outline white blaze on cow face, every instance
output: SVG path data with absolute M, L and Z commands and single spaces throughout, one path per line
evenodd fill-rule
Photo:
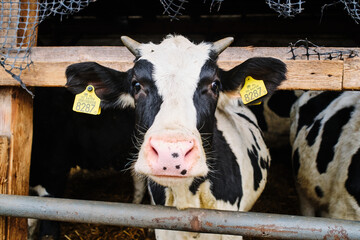
M 211 45 L 204 43 L 197 45 L 194 44 L 182 36 L 170 36 L 158 45 L 150 43 L 140 45 L 139 50 L 141 56 L 138 60 L 146 60 L 153 65 L 153 72 L 152 77 L 158 90 L 158 93 L 163 101 L 152 125 L 145 134 L 144 141 L 140 149 L 139 156 L 135 166 L 135 171 L 151 176 L 154 180 L 163 185 L 167 185 L 169 181 L 173 182 L 177 179 L 188 177 L 203 176 L 207 174 L 208 170 L 206 163 L 206 158 L 201 139 L 200 134 L 196 127 L 197 120 L 196 110 L 193 98 L 199 79 L 202 67 L 208 59 L 211 49 Z

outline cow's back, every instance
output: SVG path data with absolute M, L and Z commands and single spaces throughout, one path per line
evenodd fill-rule
M 360 198 L 360 154 L 360 92 L 319 92 L 309 91 L 302 95 L 293 107 L 291 115 L 292 120 L 291 131 L 291 142 L 293 146 L 293 166 L 296 183 L 301 202 L 302 213 L 306 215 L 318 215 L 327 216 L 336 218 L 355 219 L 360 220 L 360 210 L 359 206 Z

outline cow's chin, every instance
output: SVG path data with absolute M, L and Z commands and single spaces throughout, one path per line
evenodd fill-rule
M 190 176 L 182 177 L 176 176 L 172 176 L 154 175 L 149 175 L 148 177 L 160 185 L 164 186 L 165 187 L 173 187 L 181 185 L 188 186 L 189 184 L 190 186 L 193 181 L 194 177 Z

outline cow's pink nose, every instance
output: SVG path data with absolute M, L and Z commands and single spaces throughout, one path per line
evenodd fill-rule
M 149 142 L 150 147 L 149 152 L 147 155 L 149 164 L 153 175 L 163 176 L 186 177 L 191 169 L 195 162 L 198 157 L 198 151 L 194 139 L 186 140 L 167 139 L 155 138 L 151 138 Z

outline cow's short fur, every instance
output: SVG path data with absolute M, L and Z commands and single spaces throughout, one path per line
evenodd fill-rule
M 66 72 L 68 89 L 74 93 L 82 92 L 88 84 L 94 85 L 98 96 L 102 99 L 102 107 L 135 106 L 137 134 L 139 145 L 139 152 L 135 160 L 134 169 L 137 174 L 148 177 L 148 184 L 153 203 L 168 206 L 174 206 L 179 209 L 192 208 L 203 208 L 246 211 L 250 209 L 263 190 L 266 182 L 267 170 L 270 165 L 270 157 L 255 117 L 239 100 L 228 97 L 226 93 L 234 91 L 243 85 L 246 76 L 264 80 L 270 95 L 285 77 L 286 67 L 281 61 L 271 58 L 252 58 L 228 71 L 221 70 L 216 64 L 217 56 L 211 43 L 194 44 L 182 36 L 169 36 L 159 44 L 141 44 L 132 52 L 137 53 L 134 67 L 126 72 L 119 72 L 91 62 L 75 64 L 68 67 Z M 203 234 L 161 230 L 156 230 L 157 239 L 225 239 L 242 237 Z
M 294 173 L 301 203 L 301 210 L 304 215 L 313 216 L 320 216 L 356 220 L 360 220 L 360 109 L 360 92 L 329 92 L 309 91 L 302 95 L 293 107 L 291 115 L 292 120 L 291 131 L 291 142 L 293 146 L 293 161 Z

